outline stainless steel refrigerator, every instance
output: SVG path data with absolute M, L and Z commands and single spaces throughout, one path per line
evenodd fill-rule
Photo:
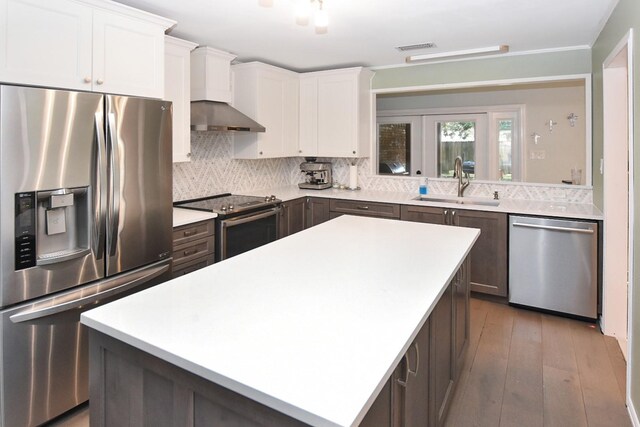
M 171 102 L 120 96 L 0 85 L 0 326 L 0 426 L 11 427 L 40 425 L 88 399 L 87 334 L 78 318 L 82 311 L 156 284 L 168 277 L 170 270 L 172 211 Z

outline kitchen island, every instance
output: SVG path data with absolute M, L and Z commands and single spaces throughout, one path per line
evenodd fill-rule
M 212 425 L 214 417 L 234 425 L 389 425 L 399 411 L 389 409 L 412 400 L 398 395 L 414 390 L 408 380 L 426 375 L 423 407 L 429 407 L 430 424 L 438 424 L 446 410 L 445 397 L 451 395 L 457 367 L 468 336 L 468 277 L 465 270 L 467 256 L 480 231 L 474 229 L 350 216 L 344 216 L 83 314 L 82 322 L 90 328 L 90 381 L 91 425 Z M 419 348 L 416 340 L 425 338 L 432 346 Z M 404 389 L 394 393 L 399 383 Z

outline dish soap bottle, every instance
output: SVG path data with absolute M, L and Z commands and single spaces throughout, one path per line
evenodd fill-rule
M 424 178 L 424 181 L 420 184 L 419 189 L 419 194 L 422 195 L 427 195 L 428 193 L 428 178 Z

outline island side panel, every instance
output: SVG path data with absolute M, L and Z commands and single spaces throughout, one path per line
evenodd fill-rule
M 90 329 L 90 376 L 91 426 L 140 426 L 145 425 L 182 427 L 220 425 L 264 426 L 303 426 L 308 425 L 202 378 L 102 333 Z M 445 291 L 409 349 L 376 399 L 360 426 L 389 427 L 420 425 L 439 426 L 445 421 L 467 346 L 469 326 L 469 257 L 467 257 Z
M 90 423 L 92 427 L 129 426 L 182 427 L 204 427 L 213 425 L 264 426 L 300 427 L 306 424 L 184 370 L 122 342 L 90 328 Z

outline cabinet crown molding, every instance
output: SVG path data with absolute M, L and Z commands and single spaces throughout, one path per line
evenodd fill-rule
M 97 9 L 101 9 L 139 19 L 164 27 L 165 31 L 174 27 L 177 23 L 177 21 L 157 15 L 126 5 L 109 0 L 73 0 L 77 3 L 90 6 Z

